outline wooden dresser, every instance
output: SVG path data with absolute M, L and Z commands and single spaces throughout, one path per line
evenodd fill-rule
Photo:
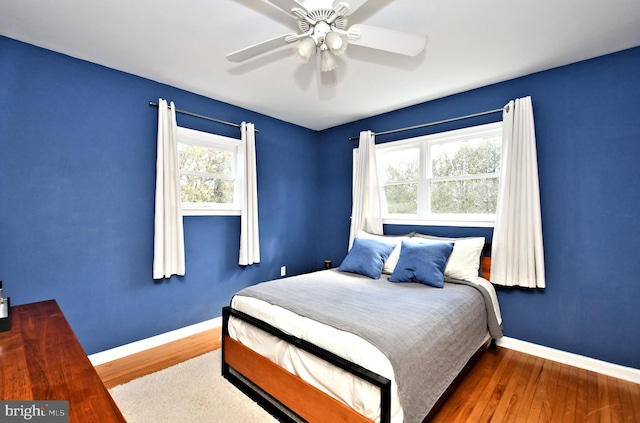
M 69 422 L 76 423 L 105 422 L 126 422 L 95 370 L 56 302 L 51 300 L 36 303 L 16 306 L 11 308 L 11 331 L 0 332 L 0 400 L 67 400 L 69 404 Z

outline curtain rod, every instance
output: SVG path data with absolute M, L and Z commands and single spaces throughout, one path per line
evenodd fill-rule
M 178 113 L 180 113 L 188 115 L 215 122 L 225 124 L 231 126 L 238 127 L 238 129 L 241 125 L 234 123 L 214 118 L 199 114 L 179 109 L 176 108 L 175 111 Z M 150 101 L 149 104 L 150 106 L 154 106 L 158 107 L 158 104 L 154 102 Z M 256 129 L 255 129 L 256 134 L 260 130 Z
M 438 121 L 416 125 L 408 127 L 374 133 L 374 135 L 384 135 L 404 131 L 421 128 L 454 121 L 495 113 L 503 111 L 505 107 L 508 112 L 508 105 L 502 108 L 501 108 L 473 114 L 457 117 Z M 355 137 L 350 137 L 349 139 L 350 141 L 359 139 L 359 135 Z

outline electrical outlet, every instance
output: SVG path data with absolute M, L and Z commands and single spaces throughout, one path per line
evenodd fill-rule
M 286 266 L 281 266 L 280 272 L 280 276 L 286 276 Z

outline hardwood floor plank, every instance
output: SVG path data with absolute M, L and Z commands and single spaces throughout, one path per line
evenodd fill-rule
M 494 416 L 494 421 L 514 421 L 518 415 L 518 411 L 525 403 L 525 395 L 528 385 L 529 380 L 535 369 L 536 357 L 524 354 L 522 354 L 522 359 L 519 366 L 514 369 L 512 381 L 506 392 L 502 402 L 498 407 Z
M 468 400 L 474 404 L 473 408 L 468 418 L 463 421 L 481 422 L 481 420 L 488 403 L 490 403 L 493 396 L 494 398 L 499 395 L 502 388 L 499 382 L 504 381 L 503 377 L 509 370 L 509 363 L 515 353 L 517 353 L 511 350 L 506 352 L 503 359 L 495 370 L 488 384 L 488 388 L 481 392 L 477 392 L 475 400 L 471 398 Z
M 636 422 L 639 420 L 636 419 L 633 401 L 630 390 L 629 383 L 625 381 L 621 380 L 616 380 L 618 387 L 620 398 L 621 421 L 626 422 Z M 623 411 L 628 410 L 625 412 Z
M 578 382 L 579 384 L 578 367 L 564 366 L 562 371 L 566 376 L 566 380 L 567 386 L 566 390 L 565 403 L 563 407 L 561 407 L 561 411 L 558 415 L 561 421 L 565 421 L 572 418 L 577 415 L 578 397 Z
M 447 423 L 455 420 L 464 421 L 470 412 L 474 402 L 468 398 L 472 398 L 485 390 L 495 370 L 503 359 L 507 351 L 505 349 L 497 348 L 485 352 L 473 368 L 474 378 L 465 378 L 458 387 L 453 395 L 448 399 L 446 403 L 432 419 L 432 423 Z
M 505 363 L 505 369 L 497 383 L 494 387 L 491 395 L 485 403 L 484 405 L 484 409 L 477 421 L 480 422 L 490 422 L 494 417 L 498 405 L 505 399 L 505 395 L 511 379 L 512 373 Z M 514 354 L 514 359 L 509 362 L 514 364 L 516 354 Z
M 514 420 L 518 415 L 522 421 L 523 416 L 528 416 L 532 404 L 535 397 L 537 384 L 541 376 L 544 363 L 544 360 L 538 357 L 530 356 L 529 359 L 531 362 L 531 368 L 521 400 L 519 402 L 518 406 L 513 415 Z
M 587 423 L 599 423 L 599 413 L 598 380 L 598 373 L 588 372 L 587 401 Z
M 545 422 L 544 415 L 545 400 L 548 398 L 548 392 L 550 384 L 550 377 L 553 373 L 552 371 L 553 363 L 549 361 L 543 360 L 538 377 L 533 383 L 533 396 L 531 399 L 531 406 L 526 413 L 528 423 Z
M 640 422 L 640 385 L 503 348 L 497 347 L 485 352 L 432 419 L 431 423 L 480 422 L 494 423 L 547 422 L 577 423 L 602 422 Z M 193 336 L 96 367 L 105 384 L 110 387 L 216 349 L 220 347 L 220 329 Z
M 622 407 L 623 395 L 621 391 L 621 387 L 616 378 L 608 376 L 607 381 L 610 391 L 610 396 L 611 406 L 610 408 L 611 418 L 613 422 L 620 422 L 624 421 Z
M 108 389 L 137 378 L 163 369 L 214 350 L 221 347 L 221 327 L 206 331 L 144 351 L 94 367 Z
M 554 401 L 558 386 L 558 380 L 560 372 L 560 364 L 556 362 L 548 362 L 543 368 L 547 368 L 546 376 L 544 381 L 545 383 L 541 390 L 538 390 L 536 397 L 541 401 L 541 407 L 538 421 L 541 423 L 548 423 L 552 422 L 553 402 Z
M 629 414 L 633 414 L 634 418 L 635 419 L 631 421 L 640 422 L 640 384 L 635 384 L 627 381 L 623 381 L 626 385 L 631 399 L 631 403 L 633 406 L 631 410 L 629 410 Z
M 549 421 L 553 422 L 555 421 L 562 422 L 565 411 L 565 408 L 571 409 L 571 404 L 573 404 L 574 409 L 571 410 L 571 415 L 573 415 L 575 411 L 575 402 L 571 398 L 571 392 L 569 377 L 570 368 L 567 366 L 563 366 L 559 365 L 559 373 L 556 382 L 556 391 L 553 399 L 550 403 L 551 412 Z
M 583 421 L 583 422 L 587 420 L 587 406 L 588 400 L 587 396 L 588 376 L 588 371 L 584 369 L 575 368 L 575 376 L 576 380 L 575 384 L 576 394 L 576 399 L 575 414 L 573 417 L 577 421 Z M 566 419 L 570 419 L 572 417 L 564 415 Z
M 598 386 L 598 409 L 599 419 L 600 423 L 612 423 L 610 408 L 610 393 L 608 385 L 608 380 L 607 376 L 602 374 L 597 374 Z

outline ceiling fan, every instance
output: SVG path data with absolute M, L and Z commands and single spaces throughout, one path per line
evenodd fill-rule
M 297 43 L 294 48 L 295 55 L 302 63 L 307 63 L 313 54 L 320 52 L 320 68 L 325 72 L 334 70 L 337 66 L 336 56 L 342 54 L 350 44 L 408 56 L 416 56 L 425 48 L 427 39 L 425 35 L 368 25 L 356 24 L 348 27 L 348 17 L 368 0 L 266 0 L 296 18 L 300 33 L 288 33 L 253 45 L 231 53 L 226 56 L 230 62 L 241 62 L 291 43 Z

